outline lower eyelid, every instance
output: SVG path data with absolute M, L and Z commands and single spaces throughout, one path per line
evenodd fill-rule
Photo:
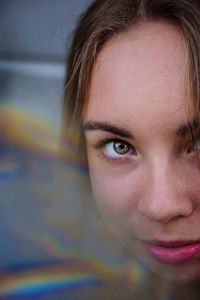
M 107 162 L 112 163 L 123 163 L 127 162 L 131 160 L 131 157 L 129 156 L 125 156 L 125 157 L 123 156 L 115 158 L 117 157 L 111 157 L 107 155 L 103 152 L 100 152 L 98 155 L 99 158 L 102 159 Z
M 111 158 L 117 160 L 126 160 L 124 159 L 128 160 L 126 159 L 131 159 L 134 154 L 130 153 L 124 154 L 120 154 L 122 155 L 115 153 L 117 154 L 112 156 L 108 154 L 104 151 L 103 150 L 104 155 L 108 157 L 109 158 Z

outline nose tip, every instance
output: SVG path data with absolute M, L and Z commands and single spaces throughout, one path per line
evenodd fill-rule
M 156 222 L 165 223 L 177 218 L 189 217 L 193 213 L 194 207 L 192 196 L 186 189 L 187 184 L 185 183 L 183 178 L 181 179 L 177 177 L 172 176 L 168 176 L 166 173 L 162 175 L 160 171 L 157 176 L 153 175 L 143 194 L 144 195 L 139 202 L 139 210 L 142 215 Z
M 167 198 L 163 199 L 163 195 L 162 197 L 158 196 L 155 196 L 154 200 L 149 202 L 150 203 L 146 205 L 142 205 L 142 209 L 140 206 L 140 212 L 147 218 L 160 223 L 167 223 L 172 220 L 179 218 L 188 217 L 193 213 L 193 207 L 191 202 L 186 200 L 181 199 Z

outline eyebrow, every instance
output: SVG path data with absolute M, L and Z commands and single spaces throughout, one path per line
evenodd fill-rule
M 84 124 L 83 123 L 82 130 L 85 131 L 93 131 L 98 130 L 112 133 L 121 137 L 126 138 L 134 139 L 134 137 L 128 130 L 121 127 L 118 127 L 110 123 L 104 122 L 89 121 Z M 176 135 L 180 138 L 184 138 L 188 136 L 189 135 L 200 134 L 200 125 L 198 120 L 195 119 L 191 121 L 183 124 L 176 130 Z
M 92 131 L 99 130 L 112 133 L 121 137 L 126 138 L 134 138 L 132 134 L 127 130 L 121 127 L 118 127 L 109 123 L 103 122 L 99 122 L 87 121 L 82 127 L 83 131 Z

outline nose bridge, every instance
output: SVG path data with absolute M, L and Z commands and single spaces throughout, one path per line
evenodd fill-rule
M 177 217 L 189 216 L 192 213 L 193 209 L 192 199 L 188 198 L 188 194 L 184 189 L 187 185 L 184 177 L 181 173 L 182 171 L 179 164 L 174 162 L 168 157 L 160 157 L 155 160 L 149 165 L 149 172 L 146 172 L 149 174 L 146 179 L 146 186 L 144 195 L 139 204 L 140 210 L 142 214 L 151 219 L 157 221 L 162 222 L 166 222 Z

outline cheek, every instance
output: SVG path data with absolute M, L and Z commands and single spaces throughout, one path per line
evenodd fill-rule
M 137 174 L 127 175 L 118 173 L 108 173 L 110 171 L 99 168 L 94 169 L 90 167 L 90 175 L 92 188 L 94 196 L 96 202 L 98 207 L 102 213 L 106 215 L 114 218 L 120 221 L 128 220 L 137 214 L 137 206 L 139 199 L 141 195 L 141 185 L 140 178 L 138 178 Z

